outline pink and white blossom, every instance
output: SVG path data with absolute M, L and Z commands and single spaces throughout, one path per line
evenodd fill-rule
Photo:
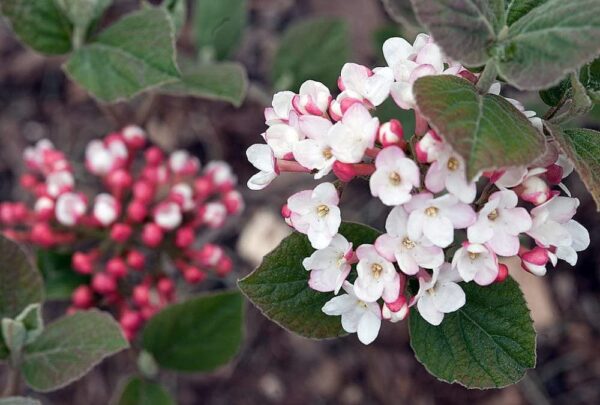
M 112 195 L 105 193 L 101 193 L 96 196 L 94 202 L 93 212 L 93 216 L 101 225 L 106 226 L 111 225 L 118 217 L 120 213 L 120 207 L 119 203 Z
M 268 186 L 277 176 L 276 161 L 272 150 L 267 144 L 255 144 L 250 146 L 246 152 L 247 158 L 252 165 L 260 171 L 252 176 L 248 181 L 247 186 L 252 190 L 260 190 Z
M 173 202 L 166 201 L 157 205 L 154 209 L 153 214 L 154 222 L 164 230 L 170 231 L 176 228 L 181 224 L 183 217 L 182 213 L 181 208 L 177 203 Z
M 431 165 L 426 174 L 425 182 L 426 188 L 434 193 L 438 193 L 445 189 L 464 203 L 470 204 L 474 201 L 476 194 L 476 183 L 468 180 L 466 173 L 466 165 L 463 158 L 451 149 L 450 145 L 446 145 L 444 151 L 440 152 L 437 158 Z
M 330 130 L 330 135 L 332 151 L 336 159 L 344 163 L 359 163 L 363 158 L 366 149 L 373 147 L 376 138 L 379 125 L 379 120 L 371 116 L 368 110 L 362 104 L 356 103 L 349 108 L 344 115 L 341 121 L 337 122 Z
M 373 245 L 365 244 L 357 247 L 356 254 L 358 259 L 357 270 L 358 276 L 354 285 L 354 290 L 357 297 L 366 302 L 374 302 L 381 298 L 385 301 L 393 301 L 398 297 L 399 291 L 399 275 L 396 271 L 393 264 L 380 255 Z
M 384 204 L 390 206 L 400 205 L 405 203 L 411 199 L 411 190 L 420 186 L 420 174 L 418 166 L 413 160 L 409 159 L 399 147 L 395 146 L 390 146 L 380 151 L 375 160 L 375 164 L 376 170 L 371 176 L 369 181 L 371 193 L 374 197 L 379 197 Z
M 292 101 L 295 95 L 292 91 L 282 91 L 277 93 L 273 96 L 272 103 L 272 107 L 266 108 L 264 112 L 266 124 L 270 126 L 275 124 L 284 123 L 289 120 L 290 112 L 293 108 Z
M 299 164 L 311 170 L 318 170 L 315 174 L 315 179 L 320 179 L 330 172 L 336 159 L 333 153 L 332 146 L 333 139 L 331 129 L 333 124 L 329 120 L 322 117 L 312 116 L 304 116 L 299 119 L 299 125 L 306 138 L 296 143 L 293 148 L 293 156 Z
M 373 106 L 378 106 L 389 96 L 390 88 L 394 80 L 393 72 L 389 67 L 381 68 L 376 68 L 372 70 L 364 66 L 353 63 L 346 63 L 342 68 L 339 82 L 341 90 L 350 92 L 359 96 Z
M 85 198 L 82 194 L 70 192 L 67 192 L 60 195 L 57 199 L 55 205 L 55 215 L 58 222 L 63 225 L 68 226 L 74 226 L 84 215 L 87 209 L 87 202 Z
M 547 271 L 546 267 L 549 262 L 555 267 L 558 259 L 557 256 L 548 249 L 542 247 L 536 246 L 532 250 L 525 252 L 520 255 L 522 268 L 527 271 L 537 276 L 541 276 L 545 275 Z
M 294 108 L 298 113 L 303 115 L 308 114 L 318 116 L 322 116 L 326 114 L 330 102 L 332 98 L 329 89 L 320 82 L 309 80 L 302 84 L 299 90 L 299 94 L 294 95 L 292 99 L 292 104 Z
M 305 269 L 310 272 L 309 286 L 316 291 L 338 293 L 351 270 L 351 264 L 353 257 L 352 243 L 348 242 L 341 234 L 336 234 L 332 239 L 331 243 L 325 248 L 316 250 L 312 255 L 304 259 L 302 263 Z
M 440 325 L 444 318 L 445 314 L 456 311 L 465 305 L 466 301 L 465 293 L 457 283 L 463 280 L 455 269 L 448 263 L 443 263 L 441 266 L 434 269 L 432 275 L 422 270 L 419 274 L 419 290 L 415 298 L 418 311 L 423 318 L 429 323 L 435 326 Z
M 489 248 L 485 245 L 476 243 L 472 243 L 465 241 L 459 249 L 454 254 L 452 262 L 452 267 L 457 269 L 462 279 L 467 282 L 474 281 L 478 284 L 483 286 L 491 284 L 496 280 L 498 273 L 498 262 L 496 254 Z

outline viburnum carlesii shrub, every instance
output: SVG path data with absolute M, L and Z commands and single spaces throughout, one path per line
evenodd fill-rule
M 248 180 L 249 189 L 262 190 L 284 172 L 309 173 L 317 180 L 314 187 L 291 194 L 281 212 L 286 221 L 296 232 L 269 255 L 255 272 L 239 282 L 244 293 L 269 316 L 284 326 L 305 336 L 321 338 L 355 333 L 363 344 L 375 341 L 383 321 L 398 322 L 410 317 L 411 336 L 417 356 L 439 377 L 470 384 L 470 380 L 457 375 L 474 373 L 478 357 L 491 371 L 473 386 L 498 386 L 512 381 L 534 363 L 535 336 L 524 300 L 515 282 L 508 275 L 507 259 L 519 260 L 524 271 L 541 276 L 561 260 L 575 266 L 578 253 L 590 245 L 589 232 L 574 218 L 579 202 L 562 182 L 574 170 L 571 158 L 546 136 L 543 120 L 516 100 L 501 97 L 501 83 L 491 79 L 485 89 L 480 88 L 484 75 L 471 71 L 447 56 L 428 34 L 419 34 L 412 44 L 402 38 L 390 38 L 382 45 L 387 66 L 372 68 L 351 63 L 343 65 L 336 90 L 330 90 L 321 83 L 309 80 L 296 93 L 287 90 L 274 94 L 272 106 L 265 110 L 267 130 L 261 135 L 265 142 L 252 145 L 247 151 L 248 160 L 260 171 Z M 383 233 L 361 224 L 344 223 L 342 196 L 347 183 L 359 178 L 373 197 L 389 210 Z M 414 111 L 415 133 L 408 133 L 400 120 L 380 121 L 377 107 L 391 97 L 398 109 Z M 435 352 L 443 347 L 454 357 L 473 355 L 463 363 Z M 458 362 L 450 375 L 445 361 Z
M 241 213 L 244 204 L 240 193 L 235 190 L 236 178 L 227 164 L 219 161 L 209 162 L 203 169 L 197 158 L 182 149 L 166 155 L 159 147 L 148 145 L 145 131 L 135 126 L 129 126 L 104 138 L 90 141 L 85 150 L 85 169 L 97 178 L 103 190 L 95 195 L 75 182 L 74 165 L 46 139 L 24 151 L 26 171 L 21 178 L 21 186 L 32 195 L 32 206 L 21 202 L 0 204 L 0 219 L 3 233 L 15 240 L 30 243 L 46 249 L 72 250 L 71 270 L 90 277 L 90 283 L 81 285 L 73 291 L 71 311 L 96 306 L 113 308 L 127 337 L 131 340 L 143 324 L 162 308 L 176 299 L 176 280 L 181 279 L 192 285 L 200 283 L 210 275 L 226 277 L 232 269 L 232 261 L 221 246 L 209 243 L 200 246 L 195 243 L 197 236 L 206 230 L 221 228 L 230 217 Z M 164 264 L 165 258 L 173 265 Z

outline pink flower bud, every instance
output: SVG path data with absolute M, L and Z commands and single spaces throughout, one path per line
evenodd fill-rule
M 145 263 L 145 257 L 140 251 L 136 250 L 132 250 L 127 253 L 126 259 L 127 265 L 135 270 L 136 270 L 140 271 L 144 269 Z
M 223 255 L 223 251 L 219 246 L 212 244 L 206 244 L 198 251 L 196 259 L 197 259 L 201 266 L 208 267 L 212 267 L 216 265 Z
M 226 208 L 229 214 L 237 214 L 241 212 L 244 208 L 244 202 L 241 194 L 236 190 L 232 190 L 224 194 L 222 201 Z
M 37 178 L 33 175 L 28 173 L 24 173 L 20 178 L 20 186 L 27 190 L 33 190 L 38 183 L 38 182 Z
M 145 245 L 152 248 L 156 247 L 162 243 L 163 237 L 163 232 L 160 226 L 154 223 L 147 223 L 144 227 L 142 231 L 142 240 Z
M 283 218 L 290 218 L 292 214 L 292 213 L 287 204 L 284 204 L 281 209 L 281 214 Z
M 9 225 L 14 224 L 15 220 L 13 215 L 12 204 L 10 203 L 1 203 L 0 206 L 0 221 L 1 223 Z
M 153 147 L 148 148 L 145 153 L 145 159 L 146 163 L 150 166 L 155 166 L 153 167 L 160 165 L 164 160 L 164 155 L 163 151 L 159 148 L 155 146 L 151 146 Z
M 130 225 L 123 223 L 117 223 L 112 226 L 110 236 L 113 240 L 119 243 L 125 243 L 132 235 L 133 231 Z
M 177 150 L 170 155 L 169 160 L 169 167 L 172 172 L 179 175 L 192 175 L 196 174 L 200 167 L 200 161 L 195 157 L 190 155 L 187 151 L 183 150 Z
M 171 297 L 175 289 L 175 287 L 173 281 L 165 277 L 158 280 L 157 284 L 157 288 L 159 292 L 163 295 L 167 297 Z
M 545 173 L 547 181 L 552 185 L 557 185 L 561 183 L 563 176 L 563 168 L 560 166 L 556 164 L 552 164 L 546 168 L 546 173 Z
M 17 202 L 12 205 L 13 216 L 17 222 L 24 222 L 27 218 L 29 214 L 29 211 L 27 207 L 24 203 L 20 202 Z
M 194 187 L 196 195 L 200 198 L 203 199 L 207 198 L 214 190 L 214 187 L 212 181 L 209 177 L 199 177 L 194 182 Z
M 474 84 L 477 82 L 478 78 L 477 76 L 468 70 L 464 69 L 465 70 L 461 70 L 458 74 L 460 76 Z
M 48 223 L 42 222 L 44 223 L 37 223 L 33 225 L 30 236 L 31 242 L 40 246 L 47 248 L 52 247 L 56 242 L 56 238 L 53 232 Z
M 218 262 L 216 266 L 216 272 L 219 277 L 224 277 L 229 274 L 232 270 L 233 268 L 233 264 L 232 260 L 228 257 L 226 256 L 222 256 L 220 260 Z
M 129 310 L 123 311 L 119 319 L 119 322 L 122 328 L 126 330 L 135 331 L 142 325 L 143 319 L 139 312 L 127 309 Z
M 169 196 L 171 200 L 179 205 L 183 211 L 188 212 L 192 210 L 197 206 L 194 200 L 194 194 L 193 190 L 191 186 L 185 183 L 180 183 L 175 185 L 171 189 L 170 196 Z
M 125 142 L 130 149 L 135 150 L 141 149 L 145 146 L 146 140 L 146 135 L 145 131 L 141 128 L 137 126 L 133 125 L 129 125 L 122 129 L 122 135 Z
M 126 276 L 127 272 L 127 266 L 125 262 L 122 258 L 118 257 L 114 257 L 107 261 L 106 268 L 106 272 L 111 275 L 118 279 Z
M 409 308 L 407 298 L 401 293 L 396 300 L 392 302 L 385 302 L 382 311 L 382 318 L 390 320 L 393 322 L 397 322 L 401 320 L 405 319 L 409 312 Z
M 79 273 L 87 275 L 93 273 L 94 260 L 92 256 L 82 252 L 75 252 L 72 257 L 71 264 L 74 270 Z
M 128 205 L 127 210 L 127 216 L 132 222 L 139 223 L 143 221 L 146 217 L 148 213 L 148 209 L 144 203 L 140 201 L 134 200 Z
M 104 295 L 112 293 L 116 291 L 117 287 L 117 282 L 113 276 L 106 273 L 98 273 L 93 276 L 91 285 L 94 290 L 99 293 Z
M 509 273 L 508 268 L 505 264 L 501 263 L 500 263 L 498 267 L 499 267 L 498 272 L 497 279 L 496 277 L 495 283 L 501 283 L 507 278 Z
M 416 144 L 415 150 L 416 154 L 417 160 L 422 163 L 430 163 L 437 159 L 441 150 L 443 146 L 443 141 L 433 130 L 429 130 Z
M 138 306 L 143 307 L 147 306 L 150 301 L 150 292 L 148 286 L 143 284 L 139 284 L 133 288 L 132 295 L 133 300 Z
M 403 128 L 401 122 L 395 119 L 393 119 L 388 122 L 382 124 L 379 129 L 378 134 L 378 142 L 384 147 L 392 145 L 396 145 L 403 149 L 406 147 L 406 143 L 403 137 Z
M 181 224 L 182 220 L 182 214 L 181 209 L 177 203 L 171 202 L 162 202 L 154 208 L 153 216 L 155 223 L 163 229 L 168 231 L 177 228 Z
M 537 176 L 532 176 L 525 179 L 522 184 L 517 190 L 517 193 L 522 200 L 532 203 L 536 205 L 539 205 L 547 201 L 551 196 L 551 191 L 549 186 L 544 180 Z
M 200 270 L 196 267 L 192 266 L 189 266 L 184 269 L 183 276 L 184 274 L 184 279 L 190 284 L 195 284 L 199 283 L 205 279 L 206 277 L 205 273 Z
M 81 194 L 68 192 L 62 194 L 57 198 L 55 206 L 55 215 L 58 222 L 66 226 L 74 226 L 85 213 L 87 208 L 87 203 L 86 198 Z
M 335 161 L 333 165 L 333 172 L 341 181 L 346 182 L 350 182 L 356 175 L 356 173 L 353 164 L 343 163 L 339 161 Z
M 104 176 L 114 168 L 116 159 L 102 141 L 98 140 L 93 140 L 87 144 L 85 155 L 85 166 L 90 173 L 100 176 Z
M 224 223 L 226 219 L 227 210 L 223 204 L 218 202 L 211 202 L 202 207 L 201 214 L 202 220 L 204 224 L 213 229 L 221 227 Z
M 106 193 L 101 193 L 96 196 L 95 199 L 93 211 L 93 216 L 98 223 L 104 226 L 108 226 L 114 222 L 118 218 L 120 211 L 120 205 L 118 201 L 111 195 Z
M 109 172 L 106 178 L 106 183 L 112 192 L 118 194 L 122 193 L 122 191 L 131 187 L 133 182 L 132 176 L 129 172 L 124 169 L 118 169 L 113 171 Z
M 213 185 L 222 192 L 232 189 L 235 184 L 237 180 L 235 176 L 232 172 L 231 167 L 226 163 L 222 161 L 212 161 L 206 166 L 205 171 L 212 181 Z
M 523 269 L 535 275 L 541 276 L 545 275 L 546 271 L 546 265 L 550 259 L 548 250 L 541 247 L 537 246 L 530 251 L 520 254 L 521 260 L 522 260 L 521 265 Z
M 141 202 L 148 203 L 152 201 L 154 197 L 155 193 L 155 189 L 154 185 L 150 182 L 146 180 L 138 180 L 133 186 L 133 193 L 134 199 Z
M 175 244 L 178 248 L 183 249 L 187 248 L 193 243 L 195 239 L 195 235 L 194 230 L 190 227 L 183 227 L 178 229 L 176 233 L 175 240 Z
M 85 309 L 90 308 L 93 303 L 93 291 L 89 286 L 85 285 L 81 285 L 76 288 L 73 292 L 71 296 L 72 303 L 76 308 Z

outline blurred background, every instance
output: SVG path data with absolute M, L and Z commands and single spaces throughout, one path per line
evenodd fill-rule
M 290 232 L 279 215 L 280 207 L 291 193 L 305 188 L 313 179 L 299 175 L 280 177 L 263 192 L 250 192 L 244 184 L 254 171 L 245 158 L 246 147 L 261 140 L 260 135 L 265 129 L 263 111 L 275 89 L 296 89 L 296 80 L 276 71 L 274 61 L 282 38 L 291 26 L 316 18 L 336 18 L 335 30 L 325 31 L 315 44 L 287 43 L 298 48 L 298 55 L 307 46 L 322 46 L 321 59 L 310 60 L 316 66 L 328 64 L 339 70 L 345 60 L 372 66 L 382 65 L 381 45 L 386 38 L 402 33 L 387 16 L 379 0 L 248 0 L 249 19 L 240 45 L 232 58 L 246 66 L 250 82 L 247 99 L 239 109 L 226 103 L 165 96 L 155 97 L 150 106 L 141 99 L 102 108 L 63 74 L 60 57 L 43 57 L 22 46 L 2 20 L 0 26 L 0 200 L 18 200 L 21 196 L 17 180 L 23 169 L 22 152 L 27 145 L 48 137 L 73 160 L 82 162 L 86 142 L 134 121 L 147 129 L 152 141 L 169 150 L 185 148 L 205 161 L 222 158 L 232 165 L 238 176 L 248 208 L 217 237 L 230 251 L 238 269 L 226 283 L 233 288 L 237 279 L 250 272 L 273 247 Z M 575 174 L 567 185 L 582 202 L 576 219 L 589 228 L 593 244 L 581 254 L 577 268 L 561 265 L 541 279 L 515 268 L 512 275 L 522 284 L 538 333 L 538 365 L 519 384 L 502 390 L 478 391 L 439 382 L 416 361 L 409 345 L 407 325 L 385 323 L 379 339 L 366 348 L 354 336 L 330 341 L 313 341 L 291 335 L 262 316 L 253 306 L 247 304 L 246 341 L 237 359 L 213 374 L 181 376 L 165 373 L 161 376 L 181 404 L 395 404 L 409 401 L 413 404 L 600 404 L 600 251 L 600 214 Z M 107 360 L 77 383 L 54 393 L 38 397 L 46 404 L 71 404 L 108 405 L 122 378 L 134 371 L 135 361 L 128 352 Z M 357 179 L 345 193 L 342 202 L 346 220 L 365 222 L 382 229 L 387 210 L 369 195 L 367 184 Z M 119 0 L 112 6 L 102 24 L 108 24 L 137 5 L 137 1 Z M 536 94 L 521 94 L 517 96 L 528 108 L 542 113 L 546 108 Z M 577 124 L 599 129 L 599 107 Z M 180 52 L 190 48 L 191 27 L 186 26 L 178 43 Z M 49 318 L 61 314 L 67 304 L 46 305 Z M 408 129 L 413 124 L 403 121 Z

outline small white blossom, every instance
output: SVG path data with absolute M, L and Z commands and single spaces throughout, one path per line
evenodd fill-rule
M 323 292 L 329 292 L 333 291 L 337 294 L 345 281 L 351 269 L 351 261 L 353 253 L 352 247 L 352 243 L 348 242 L 341 234 L 336 234 L 332 239 L 330 245 L 325 248 L 316 250 L 311 256 L 304 259 L 302 263 L 305 269 L 310 272 L 309 285 L 312 289 Z
M 358 95 L 359 97 L 368 101 L 371 105 L 376 106 L 380 105 L 389 96 L 390 88 L 394 80 L 393 71 L 389 68 L 377 68 L 372 71 L 364 66 L 353 63 L 346 63 L 341 69 L 340 83 L 343 91 L 348 91 Z
M 464 292 L 457 282 L 462 281 L 456 270 L 448 263 L 445 263 L 441 266 L 434 269 L 431 276 L 423 270 L 419 275 L 419 290 L 417 296 L 415 297 L 420 315 L 429 323 L 436 326 L 441 324 L 446 313 L 454 312 L 466 304 L 466 297 Z
M 485 245 L 481 244 L 467 242 L 463 242 L 463 246 L 455 252 L 452 262 L 452 267 L 457 269 L 462 279 L 467 282 L 474 280 L 477 284 L 485 286 L 490 284 L 496 280 L 499 271 L 497 257 L 495 253 Z
M 85 214 L 87 207 L 87 203 L 84 197 L 80 194 L 69 192 L 67 192 L 60 195 L 57 199 L 55 205 L 55 215 L 58 222 L 66 226 L 72 226 L 76 224 L 81 217 Z
M 299 93 L 292 98 L 292 104 L 295 110 L 300 114 L 308 114 L 318 116 L 323 116 L 327 111 L 332 97 L 329 90 L 326 86 L 319 82 L 311 80 L 308 80 L 301 85 Z
M 474 201 L 476 194 L 476 184 L 472 181 L 468 181 L 466 174 L 466 166 L 464 160 L 460 155 L 453 151 L 448 144 L 445 149 L 431 165 L 426 174 L 425 182 L 426 188 L 434 193 L 440 193 L 444 188 L 464 203 L 470 204 Z
M 396 146 L 390 146 L 380 151 L 375 160 L 375 164 L 376 170 L 371 176 L 369 183 L 372 195 L 380 198 L 385 205 L 392 206 L 404 204 L 411 199 L 411 192 L 414 187 L 419 187 L 420 183 L 420 176 L 419 169 L 414 161 L 406 157 L 402 149 Z
M 276 161 L 271 148 L 265 144 L 255 144 L 250 146 L 246 152 L 247 157 L 250 163 L 260 171 L 248 180 L 247 186 L 252 190 L 261 190 L 270 184 L 277 176 Z
M 394 267 L 394 265 L 379 254 L 373 245 L 365 244 L 358 247 L 356 253 L 359 260 L 357 267 L 358 276 L 354 285 L 354 290 L 358 298 L 367 302 L 374 302 L 381 298 L 385 301 L 393 301 L 397 298 L 399 291 L 399 276 Z
M 334 156 L 343 163 L 357 163 L 361 161 L 367 148 L 372 148 L 376 139 L 379 123 L 378 119 L 371 116 L 366 107 L 359 103 L 355 103 L 346 111 L 341 121 L 336 123 L 330 130 L 332 151 Z

